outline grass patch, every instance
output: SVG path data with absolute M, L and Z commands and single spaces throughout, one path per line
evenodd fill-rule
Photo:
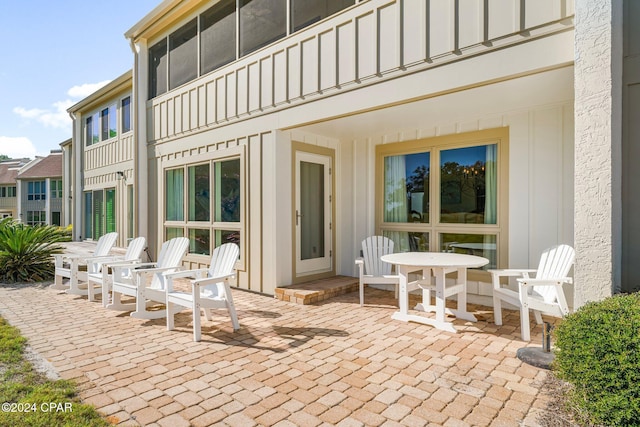
M 52 381 L 36 371 L 31 364 L 24 357 L 24 351 L 26 340 L 20 335 L 18 330 L 7 323 L 4 319 L 0 317 L 0 403 L 2 407 L 0 414 L 0 427 L 9 426 L 48 427 L 53 426 L 76 427 L 99 427 L 111 425 L 99 415 L 93 406 L 80 403 L 75 385 L 71 381 L 62 380 Z

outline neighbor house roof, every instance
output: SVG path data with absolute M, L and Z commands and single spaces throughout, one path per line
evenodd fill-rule
M 17 159 L 1 161 L 0 164 L 0 184 L 15 184 L 19 169 L 30 161 L 27 157 L 22 159 Z
M 51 177 L 61 177 L 62 175 L 63 162 L 62 151 L 60 150 L 52 150 L 48 156 L 44 157 L 38 157 L 20 170 L 16 178 L 19 179 L 48 178 Z

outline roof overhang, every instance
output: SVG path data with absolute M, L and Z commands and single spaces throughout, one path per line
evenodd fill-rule
M 132 85 L 132 70 L 129 70 L 123 74 L 85 98 L 67 109 L 67 112 L 72 114 L 82 110 L 90 108 L 99 103 L 103 102 L 104 98 L 112 94 L 123 91 L 128 88 L 131 89 Z
M 203 4 L 202 0 L 165 0 L 157 6 L 124 34 L 126 38 L 133 42 L 139 39 L 149 39 L 167 28 Z M 217 2 L 211 2 L 212 5 Z

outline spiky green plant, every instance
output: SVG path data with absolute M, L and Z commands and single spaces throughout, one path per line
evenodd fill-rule
M 64 247 L 59 243 L 71 240 L 69 231 L 63 228 L 45 225 L 37 226 L 29 226 L 9 218 L 0 220 L 0 282 L 10 283 L 17 282 L 37 282 L 51 279 L 54 273 L 53 254 L 62 253 Z

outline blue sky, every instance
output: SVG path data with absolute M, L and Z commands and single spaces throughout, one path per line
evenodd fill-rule
M 0 0 L 0 38 L 3 42 L 3 53 L 0 62 L 0 153 L 15 158 L 49 154 L 51 149 L 58 149 L 61 142 L 71 137 L 71 122 L 66 109 L 133 67 L 133 54 L 123 34 L 162 1 L 160 0 L 112 0 L 96 3 L 84 0 Z

